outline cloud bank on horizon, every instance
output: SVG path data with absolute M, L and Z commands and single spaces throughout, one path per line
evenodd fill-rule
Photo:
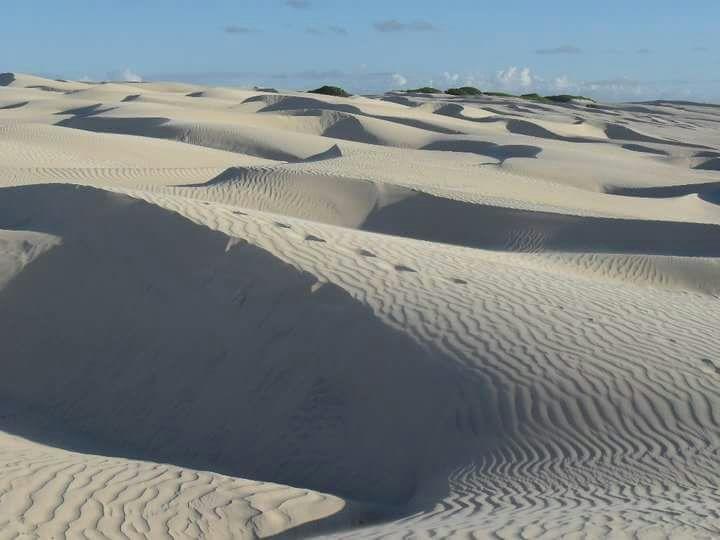
M 12 63 L 2 69 L 67 78 L 112 79 L 129 81 L 171 79 L 204 84 L 251 86 L 270 85 L 299 90 L 318 84 L 339 84 L 356 93 L 373 93 L 424 85 L 442 86 L 471 85 L 484 89 L 513 92 L 576 93 L 609 100 L 678 99 L 720 102 L 720 53 L 714 21 L 720 19 L 720 4 L 715 0 L 695 0 L 692 11 L 669 0 L 637 0 L 631 6 L 620 0 L 607 0 L 601 10 L 566 0 L 558 0 L 549 6 L 521 0 L 511 5 L 482 5 L 474 0 L 456 0 L 451 9 L 437 2 L 397 0 L 392 3 L 370 0 L 360 3 L 349 0 L 215 0 L 209 7 L 185 0 L 155 0 L 151 3 L 70 0 L 61 4 L 50 0 L 37 0 L 32 3 L 12 3 L 4 8 L 5 30 L 0 37 L 0 46 L 15 51 Z M 103 48 L 87 47 L 89 42 L 103 42 Z M 47 15 L 38 20 L 38 9 Z

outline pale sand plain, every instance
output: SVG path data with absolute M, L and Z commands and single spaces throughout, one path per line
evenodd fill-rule
M 250 538 L 271 536 L 373 538 L 719 538 L 720 524 L 720 106 L 675 102 L 558 105 L 503 97 L 460 98 L 406 94 L 345 98 L 164 83 L 85 83 L 3 73 L 0 86 L 0 538 Z

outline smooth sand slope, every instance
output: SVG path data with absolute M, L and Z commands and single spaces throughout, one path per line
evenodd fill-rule
M 273 536 L 371 538 L 720 538 L 720 106 L 674 102 L 609 105 L 552 105 L 502 97 L 461 98 L 396 95 L 342 98 L 160 83 L 82 83 L 3 73 L 0 83 L 0 538 L 252 538 Z

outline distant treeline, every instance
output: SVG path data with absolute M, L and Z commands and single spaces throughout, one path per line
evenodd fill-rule
M 444 91 L 431 87 L 427 86 L 418 88 L 405 90 L 406 93 L 432 94 L 445 94 L 455 96 L 466 96 L 514 97 L 538 102 L 555 103 L 569 103 L 576 100 L 588 101 L 595 103 L 593 99 L 583 96 L 566 94 L 545 96 L 535 93 L 516 95 L 503 92 L 482 91 L 476 87 L 468 86 L 453 88 Z M 350 97 L 352 94 L 337 86 L 324 86 L 308 92 L 319 94 L 341 97 Z
M 581 100 L 594 102 L 594 100 L 585 96 L 564 94 L 544 96 L 534 93 L 518 95 L 502 92 L 482 91 L 477 88 L 469 86 L 455 88 L 450 88 L 444 92 L 436 88 L 430 87 L 424 87 L 405 90 L 405 92 L 410 93 L 437 94 L 446 94 L 456 96 L 480 96 L 482 95 L 494 97 L 516 97 L 533 101 L 563 103 L 568 103 L 577 100 Z

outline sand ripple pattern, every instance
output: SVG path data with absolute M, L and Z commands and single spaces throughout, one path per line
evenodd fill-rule
M 487 391 L 481 408 L 468 399 L 467 408 L 457 408 L 451 432 L 461 440 L 467 468 L 448 472 L 447 487 L 452 493 L 428 514 L 418 494 L 419 513 L 398 525 L 396 533 L 427 526 L 429 536 L 451 533 L 459 507 L 470 506 L 467 533 L 481 526 L 499 537 L 565 537 L 541 527 L 553 506 L 560 513 L 576 508 L 587 513 L 587 520 L 573 516 L 566 531 L 601 535 L 633 530 L 671 535 L 694 529 L 696 534 L 719 535 L 715 473 L 720 461 L 720 391 L 716 373 L 704 359 L 718 358 L 720 338 L 714 330 L 720 322 L 718 299 L 703 294 L 605 283 L 512 265 L 512 256 L 379 236 L 287 218 L 279 228 L 276 217 L 252 212 L 234 213 L 232 209 L 145 194 L 145 198 L 197 221 L 270 250 L 287 262 L 341 287 L 372 308 L 383 321 L 413 336 L 422 345 L 455 359 L 460 369 Z M 634 519 L 646 509 L 669 504 L 679 491 L 686 495 L 661 519 L 653 513 L 644 523 Z M 514 516 L 518 523 L 512 534 L 501 534 L 504 518 Z M 596 529 L 593 521 L 606 512 L 606 523 Z M 693 516 L 687 524 L 671 516 Z M 433 523 L 451 521 L 448 531 Z M 322 243 L 305 241 L 310 236 L 326 240 Z M 382 536 L 388 531 L 379 529 L 367 534 Z
M 720 106 L 664 102 L 588 106 L 577 102 L 559 105 L 492 96 L 473 99 L 391 94 L 378 99 L 328 97 L 169 85 L 88 85 L 13 74 L 0 77 L 0 187 L 50 183 L 89 185 L 151 203 L 149 214 L 171 210 L 202 228 L 219 231 L 229 260 L 237 246 L 250 246 L 268 256 L 261 277 L 278 261 L 302 273 L 308 299 L 321 303 L 349 297 L 379 330 L 401 336 L 406 355 L 394 362 L 368 350 L 360 364 L 333 374 L 348 389 L 363 388 L 355 377 L 369 364 L 377 367 L 376 382 L 396 381 L 399 363 L 416 368 L 395 387 L 397 401 L 376 414 L 381 395 L 339 393 L 311 361 L 299 379 L 257 365 L 262 404 L 282 404 L 280 388 L 303 395 L 289 428 L 282 432 L 258 410 L 249 427 L 277 444 L 254 457 L 281 456 L 266 470 L 292 475 L 295 462 L 316 466 L 294 477 L 323 481 L 333 495 L 155 463 L 81 454 L 28 442 L 0 432 L 0 538 L 251 538 L 283 533 L 344 538 L 720 538 L 720 283 L 717 250 Z M 486 250 L 452 235 L 394 237 L 404 229 L 387 227 L 382 234 L 361 230 L 380 211 L 397 220 L 399 204 L 430 200 L 414 217 L 430 230 L 449 231 L 457 208 L 491 208 L 504 218 L 522 215 L 529 220 Z M 31 207 L 3 231 L 0 267 L 10 285 L 63 245 L 62 238 L 36 232 Z M 614 227 L 613 244 L 594 234 L 588 243 L 552 244 L 581 218 L 628 219 L 659 231 L 702 230 L 704 235 L 667 236 L 662 251 L 610 249 L 627 241 Z M 341 360 L 348 356 L 331 334 L 312 358 L 333 349 Z M 291 325 L 276 339 L 296 344 L 308 341 Z M 343 431 L 350 417 L 370 435 L 359 442 L 352 430 Z M 244 295 L 233 291 L 232 303 L 249 321 Z M 353 461 L 337 442 L 358 442 Z M 249 276 L 249 268 L 238 262 L 228 276 Z M 342 511 L 354 504 L 374 509 L 361 515 Z M 532 227 L 533 219 L 561 224 L 556 228 Z M 482 225 L 489 237 L 500 228 L 498 222 Z M 396 495 L 391 503 L 376 492 L 382 488 Z M 448 374 L 419 382 L 418 373 Z M 178 254 L 189 246 L 173 236 Z M 374 467 L 357 465 L 372 454 Z
M 214 538 L 256 538 L 274 535 L 307 522 L 333 514 L 345 506 L 341 499 L 320 493 L 273 484 L 239 479 L 166 465 L 78 454 L 50 449 L 3 436 L 0 451 L 0 538 L 78 538 L 135 539 L 152 537 L 169 539 Z

